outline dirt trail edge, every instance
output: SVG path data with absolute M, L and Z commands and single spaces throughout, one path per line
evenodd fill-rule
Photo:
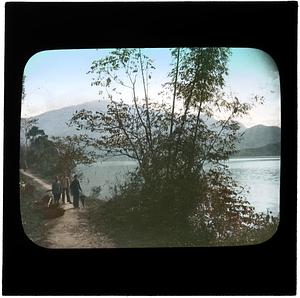
M 78 209 L 74 209 L 72 204 L 60 205 L 65 210 L 64 215 L 50 220 L 46 223 L 47 227 L 46 243 L 45 247 L 50 248 L 111 248 L 115 247 L 113 242 L 105 235 L 100 233 L 93 233 L 87 219 L 88 209 L 82 208 Z M 28 176 L 46 190 L 51 190 L 51 185 L 27 171 L 20 170 L 21 174 Z

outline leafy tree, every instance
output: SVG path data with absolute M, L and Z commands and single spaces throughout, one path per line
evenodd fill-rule
M 44 130 L 39 129 L 38 126 L 32 125 L 25 135 L 27 140 L 29 141 L 27 147 L 26 151 L 27 159 L 29 163 L 30 167 L 41 172 L 42 173 L 47 175 L 52 173 L 55 168 L 57 156 L 56 151 L 53 145 L 53 142 L 49 140 L 47 135 L 45 134 Z M 33 122 L 36 123 L 37 121 Z
M 241 103 L 237 98 L 223 92 L 227 71 L 227 64 L 230 52 L 227 48 L 179 48 L 170 50 L 174 61 L 169 76 L 170 81 L 163 85 L 164 91 L 163 95 L 172 99 L 171 105 L 149 97 L 148 89 L 154 67 L 152 59 L 143 54 L 142 49 L 115 49 L 108 56 L 92 63 L 90 73 L 94 74 L 92 85 L 100 87 L 101 91 L 110 102 L 106 113 L 81 110 L 74 114 L 70 123 L 80 129 L 89 130 L 97 134 L 96 137 L 81 137 L 87 145 L 102 151 L 103 156 L 113 156 L 124 155 L 137 161 L 138 165 L 136 172 L 132 174 L 127 182 L 116 190 L 115 200 L 108 204 L 123 212 L 127 210 L 127 217 L 121 216 L 127 224 L 134 219 L 135 225 L 146 229 L 151 228 L 160 232 L 166 231 L 165 236 L 172 231 L 173 239 L 181 239 L 192 231 L 206 243 L 217 240 L 224 241 L 232 236 L 241 235 L 241 226 L 249 228 L 255 216 L 253 209 L 243 198 L 241 189 L 231 177 L 225 162 L 236 151 L 236 144 L 239 139 L 239 124 L 235 119 L 248 113 L 254 103 Z M 226 118 L 215 122 L 210 127 L 203 119 L 212 117 L 217 112 L 222 113 Z M 122 100 L 126 90 L 130 90 L 132 95 L 132 104 L 127 104 Z M 137 90 L 142 90 L 143 95 L 139 98 Z M 256 96 L 255 101 L 262 100 Z
M 45 134 L 44 130 L 39 129 L 37 126 L 33 125 L 29 128 L 28 126 L 28 130 L 25 135 L 28 141 L 29 139 L 30 143 L 32 143 L 40 136 L 45 136 Z M 34 121 L 37 119 L 33 119 L 35 120 L 31 122 L 31 124 L 35 123 L 38 121 Z
M 96 160 L 96 155 L 94 151 L 88 152 L 86 144 L 81 141 L 82 136 L 53 137 L 49 139 L 45 132 L 37 126 L 32 124 L 37 122 L 35 119 L 34 121 L 28 122 L 27 131 L 25 135 L 27 140 L 26 158 L 28 159 L 31 168 L 32 168 L 47 176 L 52 176 L 66 172 L 70 175 L 78 164 L 90 164 Z M 23 160 L 24 150 L 21 150 L 21 156 Z
M 47 135 L 41 135 L 34 139 L 30 146 L 30 151 L 29 149 L 31 160 L 31 167 L 39 172 L 44 175 L 48 176 L 52 176 L 56 171 L 59 157 L 53 142 L 49 140 Z
M 20 153 L 20 157 L 22 158 L 22 162 L 20 162 L 24 165 L 24 169 L 28 167 L 27 158 L 27 153 L 29 144 L 30 134 L 31 133 L 29 133 L 33 126 L 34 126 L 37 124 L 38 120 L 37 118 L 23 118 L 25 119 L 21 119 L 21 131 L 22 129 L 25 137 L 25 146 L 20 148 L 21 152 Z
M 59 137 L 52 137 L 53 147 L 55 148 L 57 156 L 57 165 L 56 170 L 60 173 L 66 173 L 70 176 L 73 171 L 78 164 L 90 164 L 96 161 L 96 155 L 94 151 L 87 152 L 87 147 L 81 140 L 80 136 L 73 135 L 75 136 Z

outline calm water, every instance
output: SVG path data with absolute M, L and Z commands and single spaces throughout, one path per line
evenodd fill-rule
M 267 208 L 275 214 L 279 213 L 279 202 L 280 180 L 280 158 L 241 158 L 239 159 L 231 159 L 228 163 L 233 176 L 237 181 L 249 191 L 246 197 L 249 202 L 255 207 L 258 212 L 266 212 Z
M 264 158 L 244 158 L 232 159 L 227 162 L 234 178 L 250 192 L 247 195 L 247 200 L 255 207 L 257 212 L 266 212 L 267 208 L 275 214 L 279 213 L 279 197 L 280 175 L 280 158 L 272 157 L 268 157 Z M 89 194 L 92 187 L 101 185 L 102 189 L 101 198 L 107 199 L 111 196 L 110 187 L 119 181 L 122 181 L 128 172 L 136 167 L 136 163 L 133 161 L 107 161 L 105 162 L 99 162 L 90 166 L 80 166 L 79 169 L 84 175 L 81 181 L 84 193 Z

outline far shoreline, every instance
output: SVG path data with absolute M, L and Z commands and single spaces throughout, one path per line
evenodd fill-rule
M 250 159 L 271 159 L 269 160 L 274 159 L 279 159 L 282 157 L 279 155 L 266 155 L 264 156 L 241 156 L 231 157 L 228 159 L 229 161 L 233 160 Z

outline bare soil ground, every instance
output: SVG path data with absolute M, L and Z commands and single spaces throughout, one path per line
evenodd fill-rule
M 88 208 L 83 208 L 75 209 L 72 204 L 67 203 L 59 206 L 64 209 L 63 215 L 49 220 L 46 224 L 46 234 L 43 242 L 47 248 L 111 248 L 115 247 L 114 243 L 105 234 L 99 233 L 95 233 L 89 223 L 87 217 L 89 211 Z M 21 170 L 22 173 L 31 179 L 46 191 L 51 189 L 51 185 L 27 171 L 25 172 Z

